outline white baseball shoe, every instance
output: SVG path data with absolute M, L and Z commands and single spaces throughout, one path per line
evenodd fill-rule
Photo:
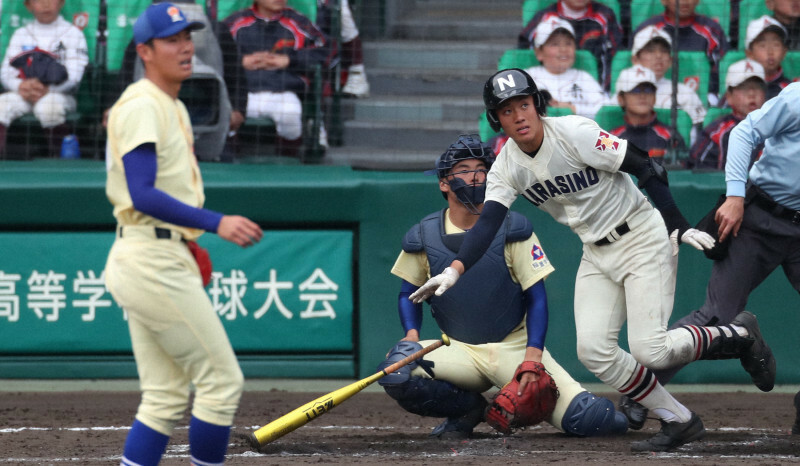
M 347 81 L 340 91 L 345 94 L 359 98 L 364 98 L 369 96 L 370 87 L 365 74 L 364 65 L 354 65 L 349 68 Z

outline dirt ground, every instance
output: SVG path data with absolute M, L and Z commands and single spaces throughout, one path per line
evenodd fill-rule
M 323 394 L 273 391 L 245 392 L 236 420 L 228 454 L 228 464 L 472 464 L 489 465 L 558 463 L 565 464 L 652 464 L 659 460 L 674 463 L 699 465 L 724 464 L 800 464 L 800 435 L 791 435 L 790 428 L 794 420 L 793 394 L 720 393 L 681 393 L 676 396 L 701 416 L 707 429 L 707 437 L 670 453 L 630 453 L 629 443 L 654 435 L 660 426 L 656 420 L 649 420 L 643 430 L 612 438 L 577 438 L 565 436 L 546 424 L 526 429 L 506 438 L 482 423 L 476 430 L 474 438 L 467 441 L 442 441 L 428 438 L 428 432 L 440 421 L 408 414 L 382 392 L 363 392 L 308 424 L 255 452 L 243 438 L 255 429 Z M 0 398 L 0 464 L 117 464 L 139 397 L 137 392 L 6 392 Z M 188 464 L 188 432 L 184 421 L 174 434 L 162 465 Z M 615 402 L 616 396 L 607 394 Z

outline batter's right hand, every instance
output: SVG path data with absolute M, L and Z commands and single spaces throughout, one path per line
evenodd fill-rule
M 459 272 L 451 266 L 444 269 L 442 273 L 431 278 L 411 295 L 408 297 L 416 304 L 421 303 L 430 297 L 435 293 L 437 296 L 441 296 L 445 291 L 454 285 L 460 276 Z
M 245 217 L 233 215 L 224 215 L 218 225 L 217 232 L 218 236 L 226 240 L 234 243 L 242 247 L 252 246 L 261 240 L 263 232 L 258 225 Z

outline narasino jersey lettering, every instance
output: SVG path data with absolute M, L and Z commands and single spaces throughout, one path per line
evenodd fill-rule
M 593 243 L 627 220 L 647 200 L 628 175 L 619 171 L 627 148 L 627 141 L 619 138 L 602 129 L 592 120 L 578 116 L 542 118 L 544 137 L 540 150 L 532 158 L 523 152 L 512 139 L 507 142 L 488 173 L 486 200 L 499 202 L 509 208 L 518 195 L 522 195 L 535 205 L 551 214 L 558 222 L 568 226 L 586 243 Z

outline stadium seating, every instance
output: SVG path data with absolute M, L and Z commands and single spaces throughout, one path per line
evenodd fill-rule
M 741 0 L 739 7 L 739 16 L 738 47 L 741 51 L 745 49 L 745 44 L 746 32 L 749 22 L 764 15 L 772 15 L 772 12 L 766 7 L 765 0 Z
M 540 65 L 533 50 L 527 49 L 510 49 L 505 51 L 498 61 L 498 70 L 512 68 L 517 68 L 526 69 L 530 67 Z M 586 71 L 590 74 L 597 80 L 598 78 L 598 68 L 596 58 L 587 50 L 576 50 L 576 54 L 574 67 Z
M 218 0 L 217 13 L 217 19 L 223 20 L 236 11 L 250 7 L 253 3 L 252 0 Z M 312 20 L 312 22 L 316 22 L 317 10 L 317 5 L 316 0 L 289 0 L 288 5 L 299 12 Z M 195 0 L 199 4 L 205 5 L 205 0 Z
M 717 21 L 726 35 L 729 35 L 730 27 L 730 2 L 727 0 L 702 0 L 696 7 L 696 13 L 702 15 L 707 16 Z M 664 13 L 664 8 L 661 2 L 650 0 L 632 0 L 631 5 L 631 27 L 634 32 L 641 23 L 654 16 Z
M 715 120 L 721 116 L 726 115 L 732 113 L 732 108 L 721 108 L 713 107 L 708 110 L 704 120 L 703 125 L 705 127 L 712 123 Z
M 704 53 L 697 51 L 681 51 L 678 56 L 679 60 L 679 80 L 690 87 L 694 89 L 705 106 L 708 106 L 707 96 L 709 87 L 710 65 Z M 615 80 L 624 69 L 632 66 L 631 57 L 631 52 L 627 50 L 620 50 L 615 55 L 612 61 L 611 73 L 612 77 L 612 84 L 611 89 L 614 93 L 615 85 Z M 671 70 L 668 70 L 665 76 L 671 78 Z
M 620 106 L 612 105 L 608 105 L 600 108 L 594 119 L 602 129 L 610 131 L 624 124 L 624 111 Z M 679 109 L 678 113 L 676 126 L 686 145 L 688 146 L 690 142 L 690 136 L 692 124 L 691 119 L 685 111 Z M 671 109 L 657 108 L 655 110 L 658 120 L 665 125 L 670 125 L 671 121 Z
M 523 26 L 527 25 L 530 20 L 537 12 L 554 3 L 557 0 L 524 0 L 522 8 L 522 18 Z M 609 6 L 614 12 L 619 23 L 620 20 L 620 5 L 618 0 L 598 0 L 598 2 Z

